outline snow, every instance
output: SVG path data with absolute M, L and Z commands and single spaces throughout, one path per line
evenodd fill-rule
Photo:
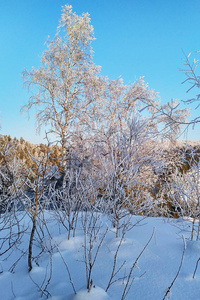
M 200 266 L 198 267 L 194 279 L 193 275 L 197 261 L 200 255 L 200 241 L 189 241 L 191 225 L 189 220 L 180 219 L 152 218 L 132 217 L 131 221 L 133 225 L 140 220 L 142 221 L 127 232 L 120 246 L 116 264 L 116 271 L 122 266 L 109 289 L 105 293 L 113 267 L 114 256 L 121 240 L 122 231 L 117 239 L 114 231 L 106 216 L 101 216 L 102 227 L 99 234 L 101 238 L 109 223 L 108 231 L 98 253 L 92 272 L 92 281 L 90 293 L 86 288 L 86 274 L 84 260 L 84 232 L 80 217 L 78 223 L 75 237 L 67 238 L 67 230 L 58 223 L 57 219 L 53 217 L 53 213 L 46 212 L 45 217 L 51 237 L 51 239 L 44 229 L 44 235 L 40 241 L 36 237 L 34 243 L 33 256 L 38 256 L 33 263 L 33 269 L 28 274 L 27 259 L 27 253 L 30 230 L 29 228 L 18 243 L 17 247 L 10 256 L 6 253 L 0 256 L 0 300 L 32 300 L 43 299 L 60 300 L 104 300 L 108 299 L 115 300 L 121 299 L 127 280 L 127 276 L 133 264 L 154 232 L 153 237 L 134 267 L 131 277 L 132 285 L 125 300 L 159 300 L 164 298 L 165 293 L 177 274 L 181 261 L 182 254 L 185 246 L 182 268 L 166 299 L 179 300 L 200 299 Z M 24 229 L 31 224 L 27 214 L 20 222 Z M 4 230 L 0 229 L 0 238 L 5 237 L 9 232 L 9 228 Z M 70 273 L 76 292 L 74 292 L 68 276 L 67 267 Z M 13 269 L 10 269 L 20 256 L 21 258 Z M 95 242 L 94 252 L 98 244 L 98 238 Z M 49 277 L 51 282 L 47 285 Z M 23 250 L 25 254 L 22 256 Z M 3 247 L 0 251 L 3 252 Z
M 106 292 L 102 289 L 98 287 L 95 286 L 91 288 L 90 292 L 84 289 L 80 291 L 74 296 L 73 300 L 104 300 L 108 300 L 110 299 Z

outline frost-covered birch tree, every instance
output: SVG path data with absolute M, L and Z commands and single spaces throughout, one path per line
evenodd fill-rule
M 97 79 L 97 75 L 99 68 L 94 65 L 92 61 L 92 52 L 91 43 L 94 39 L 93 28 L 90 24 L 90 19 L 88 13 L 83 14 L 80 16 L 72 12 L 72 7 L 66 4 L 62 9 L 62 15 L 54 39 L 47 41 L 47 50 L 42 54 L 41 65 L 38 69 L 33 68 L 30 71 L 26 70 L 22 73 L 25 85 L 32 89 L 32 95 L 29 99 L 28 103 L 21 109 L 27 111 L 33 107 L 36 109 L 36 120 L 38 130 L 44 125 L 49 125 L 49 133 L 53 133 L 62 145 L 64 147 L 66 147 L 66 141 L 70 140 L 71 129 L 79 119 L 81 115 L 94 100 L 96 95 L 94 91 Z

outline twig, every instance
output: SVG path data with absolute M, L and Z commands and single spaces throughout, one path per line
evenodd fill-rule
M 133 270 L 137 264 L 137 263 L 139 259 L 142 255 L 146 248 L 147 248 L 153 237 L 155 232 L 155 228 L 154 227 L 152 234 L 150 238 L 138 256 L 132 266 L 129 273 L 127 278 L 128 278 L 122 295 L 121 300 L 124 300 L 126 297 L 131 287 L 134 280 L 134 277 L 131 281 L 130 286 L 129 283 Z
M 105 290 L 105 292 L 107 292 L 111 285 L 115 282 L 117 281 L 113 281 L 113 279 L 119 272 L 124 265 L 125 264 L 125 260 L 122 264 L 118 269 L 116 272 L 115 268 L 116 269 L 117 258 L 118 254 L 120 248 L 125 235 L 125 229 L 122 234 L 122 236 L 119 243 L 114 256 L 113 265 L 112 272 L 107 286 Z
M 170 285 L 167 289 L 163 298 L 163 300 L 165 300 L 165 299 L 170 292 L 170 291 L 178 276 L 180 272 L 182 265 L 185 251 L 186 247 L 185 241 L 183 236 L 182 236 L 184 244 L 184 248 L 182 254 L 181 261 L 177 272 L 173 280 Z
M 195 269 L 193 275 L 193 279 L 194 279 L 198 266 L 199 260 L 200 262 L 200 257 L 199 257 L 196 263 Z
M 76 293 L 76 292 L 73 282 L 70 272 L 69 268 L 63 257 L 61 252 L 58 246 L 57 245 L 57 249 L 65 266 L 66 267 L 70 282 L 72 286 L 74 293 L 75 295 Z

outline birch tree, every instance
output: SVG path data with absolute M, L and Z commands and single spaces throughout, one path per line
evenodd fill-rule
M 32 89 L 32 95 L 29 99 L 28 103 L 22 108 L 22 111 L 27 111 L 33 107 L 36 109 L 36 115 L 37 129 L 40 130 L 43 124 L 49 126 L 49 133 L 53 133 L 61 143 L 62 147 L 66 147 L 66 141 L 70 139 L 71 129 L 75 123 L 79 120 L 80 116 L 95 99 L 95 94 L 94 90 L 96 85 L 97 77 L 99 68 L 94 65 L 92 61 L 92 52 L 91 43 L 94 39 L 93 28 L 90 24 L 90 19 L 88 13 L 83 14 L 80 16 L 72 12 L 72 7 L 66 4 L 62 9 L 62 14 L 54 39 L 46 42 L 47 46 L 47 50 L 42 54 L 41 65 L 38 69 L 32 68 L 32 71 L 24 70 L 23 75 L 25 86 Z

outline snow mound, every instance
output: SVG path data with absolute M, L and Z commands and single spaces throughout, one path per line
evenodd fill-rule
M 79 291 L 73 298 L 72 300 L 104 300 L 108 300 L 111 298 L 108 295 L 102 288 L 96 286 L 91 288 L 90 292 L 87 291 L 89 290 L 84 289 Z
M 74 251 L 81 247 L 83 243 L 83 237 L 81 236 L 72 237 L 68 240 L 66 237 L 66 235 L 61 235 L 57 237 L 56 236 L 53 240 L 53 242 L 55 245 L 59 245 L 59 248 L 62 250 Z

